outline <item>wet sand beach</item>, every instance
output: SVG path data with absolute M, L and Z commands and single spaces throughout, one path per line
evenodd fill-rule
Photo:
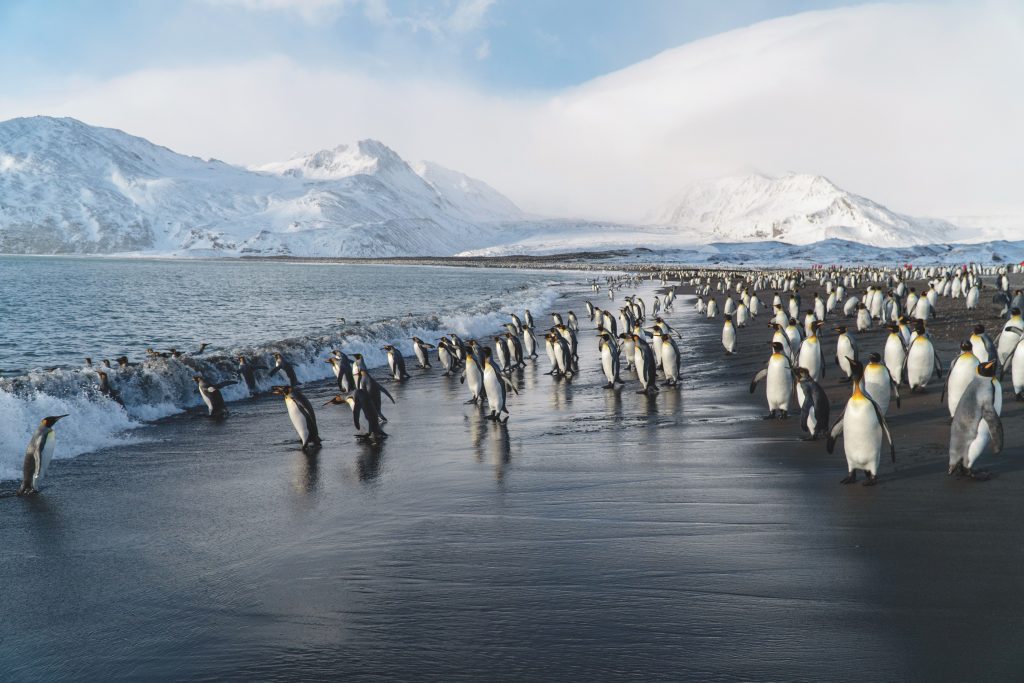
M 550 378 L 544 356 L 519 373 L 506 427 L 483 419 L 457 378 L 409 367 L 410 381 L 387 384 L 398 405 L 385 407 L 390 437 L 379 447 L 355 442 L 349 409 L 319 406 L 333 393 L 328 382 L 303 387 L 316 407 L 325 443 L 318 456 L 301 454 L 279 396 L 235 403 L 224 423 L 181 414 L 138 432 L 147 441 L 54 463 L 50 488 L 32 500 L 14 499 L 12 481 L 0 489 L 0 574 L 4 582 L 0 651 L 5 680 L 77 679 L 616 680 L 1019 680 L 1024 671 L 1024 584 L 1017 575 L 1024 556 L 1022 408 L 1008 394 L 1003 413 L 1007 449 L 980 462 L 997 476 L 982 484 L 945 476 L 948 429 L 937 385 L 889 410 L 898 463 L 883 465 L 879 487 L 839 486 L 846 465 L 840 447 L 830 456 L 822 443 L 801 443 L 797 420 L 763 422 L 764 393 L 748 394 L 749 380 L 767 358 L 768 331 L 761 322 L 741 333 L 739 355 L 726 359 L 720 347 L 721 320 L 706 321 L 682 295 L 667 320 L 683 334 L 684 388 L 641 397 L 634 375 L 621 391 L 606 390 L 583 300 L 606 306 L 606 295 L 581 291 L 556 302 L 555 309 L 581 315 L 580 376 L 569 382 Z M 945 364 L 970 325 L 966 317 L 932 326 Z M 831 364 L 825 386 L 837 417 L 847 392 Z M 884 333 L 859 335 L 862 353 L 883 348 Z M 656 285 L 648 283 L 638 291 L 648 300 Z

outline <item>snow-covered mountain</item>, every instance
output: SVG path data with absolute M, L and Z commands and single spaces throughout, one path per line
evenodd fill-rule
M 279 254 L 336 256 L 443 255 L 490 244 L 505 222 L 523 220 L 523 215 L 513 203 L 482 182 L 432 164 L 421 164 L 416 170 L 383 143 L 367 140 L 252 170 L 180 154 L 117 130 L 95 127 L 67 118 L 31 117 L 0 122 L 0 253 L 104 253 L 135 252 L 241 254 Z
M 943 220 L 916 218 L 899 214 L 873 201 L 840 188 L 822 176 L 795 174 L 775 178 L 756 174 L 693 183 L 658 217 L 657 222 L 694 232 L 709 240 L 741 242 L 771 240 L 797 244 L 808 244 L 830 239 L 840 239 L 872 245 L 893 247 L 943 242 L 956 238 L 961 231 L 954 225 Z

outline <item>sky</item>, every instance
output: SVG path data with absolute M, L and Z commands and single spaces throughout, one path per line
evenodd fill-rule
M 0 119 L 35 114 L 73 116 L 91 124 L 116 127 L 178 151 L 244 165 L 264 163 L 368 137 L 380 139 L 408 160 L 429 159 L 484 179 L 528 210 L 543 214 L 637 221 L 655 216 L 686 183 L 748 170 L 815 173 L 904 212 L 931 215 L 1024 213 L 1019 188 L 1024 180 L 1024 3 L 996 0 L 872 3 L 790 0 L 420 0 L 0 0 Z

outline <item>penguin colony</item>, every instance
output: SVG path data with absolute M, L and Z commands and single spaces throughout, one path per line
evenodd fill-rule
M 895 464 L 896 450 L 887 417 L 893 405 L 901 407 L 900 387 L 913 393 L 925 392 L 929 386 L 942 385 L 940 401 L 949 414 L 948 474 L 983 480 L 990 475 L 974 467 L 979 457 L 989 450 L 998 454 L 1003 448 L 1002 406 L 1004 378 L 1009 370 L 1015 400 L 1024 401 L 1024 292 L 1010 290 L 1008 273 L 1021 271 L 1018 267 L 985 268 L 975 267 L 914 269 L 907 267 L 884 269 L 861 268 L 801 271 L 694 271 L 683 275 L 696 294 L 695 312 L 710 321 L 723 314 L 722 343 L 727 357 L 734 355 L 742 342 L 771 347 L 765 367 L 755 374 L 748 389 L 752 395 L 763 385 L 768 411 L 764 418 L 784 420 L 796 414 L 805 440 L 823 439 L 830 455 L 842 439 L 848 469 L 842 484 L 854 483 L 861 472 L 866 478 L 865 485 L 875 485 L 884 454 Z M 1002 322 L 993 340 L 981 323 L 966 331 L 959 354 L 944 365 L 928 332 L 928 324 L 938 318 L 940 308 L 961 306 L 969 312 L 979 309 L 983 289 L 995 289 L 990 301 Z M 819 383 L 833 367 L 850 390 L 837 419 L 831 416 L 831 401 Z M 757 341 L 755 329 L 764 329 L 764 317 L 771 336 Z M 828 343 L 822 338 L 831 319 L 835 339 Z M 815 288 L 813 301 L 803 301 L 801 290 Z M 925 281 L 923 293 L 907 283 Z M 995 283 L 983 283 L 983 278 L 994 276 Z M 865 352 L 873 345 L 881 351 Z
M 416 366 L 423 370 L 433 369 L 432 355 L 443 377 L 457 374 L 468 395 L 467 403 L 486 411 L 486 418 L 506 424 L 510 416 L 510 398 L 519 393 L 513 374 L 541 358 L 541 346 L 550 365 L 546 373 L 559 381 L 573 379 L 579 372 L 578 338 L 582 324 L 574 312 L 552 314 L 552 325 L 541 333 L 531 312 L 525 309 L 522 316 L 512 312 L 503 332 L 488 339 L 463 339 L 455 333 L 444 334 L 432 343 L 415 336 L 411 338 Z M 600 364 L 609 389 L 623 386 L 622 362 L 639 377 L 639 394 L 655 395 L 664 387 L 679 387 L 681 358 L 676 340 L 679 336 L 660 314 L 672 310 L 676 294 L 673 287 L 664 295 L 655 295 L 648 311 L 648 303 L 638 296 L 623 295 L 623 304 L 617 311 L 601 309 L 587 301 L 587 317 L 599 340 Z M 282 397 L 290 421 L 304 452 L 314 452 L 321 447 L 322 441 L 315 408 L 301 390 L 296 368 L 286 355 L 277 351 L 270 366 L 244 356 L 237 356 L 236 378 L 213 383 L 198 372 L 192 377 L 209 418 L 223 420 L 230 414 L 221 389 L 242 382 L 251 397 L 259 393 L 260 372 L 282 383 L 271 386 L 271 393 Z M 377 444 L 386 438 L 385 398 L 393 404 L 396 398 L 366 369 L 363 355 L 335 349 L 323 361 L 331 366 L 338 393 L 320 407 L 345 406 L 351 411 L 357 439 Z M 64 416 L 44 417 L 26 450 L 24 479 L 17 495 L 37 494 L 55 443 L 53 425 Z M 389 380 L 397 383 L 412 379 L 399 348 L 389 344 L 382 347 L 386 355 Z M 622 275 L 589 283 L 595 295 L 604 288 L 612 302 L 620 288 L 638 285 L 643 279 L 640 275 Z M 109 381 L 114 369 L 106 358 L 100 362 L 98 392 L 120 403 L 120 397 Z M 206 351 L 205 343 L 193 355 L 172 349 L 164 353 L 147 348 L 149 361 L 173 360 L 191 365 L 189 359 Z M 118 368 L 127 369 L 132 365 L 126 357 L 117 359 Z M 668 284 L 668 274 L 662 274 L 662 284 Z M 86 367 L 93 368 L 92 359 L 86 358 Z
M 599 362 L 608 390 L 624 386 L 622 363 L 637 376 L 639 394 L 655 395 L 663 388 L 681 385 L 679 335 L 659 314 L 674 309 L 677 282 L 694 288 L 696 314 L 709 320 L 723 316 L 721 341 L 728 358 L 743 344 L 766 342 L 771 349 L 764 368 L 751 379 L 751 395 L 763 384 L 769 419 L 787 420 L 794 411 L 805 440 L 823 439 L 830 454 L 841 440 L 848 467 L 843 483 L 853 483 L 862 472 L 868 485 L 876 484 L 884 450 L 895 464 L 896 449 L 887 419 L 893 403 L 900 409 L 901 387 L 915 394 L 941 382 L 941 401 L 950 414 L 949 474 L 981 480 L 989 476 L 974 467 L 982 453 L 1002 450 L 1002 383 L 1008 371 L 1016 400 L 1024 400 L 1024 292 L 1010 292 L 1008 273 L 1019 269 L 968 267 L 953 269 L 840 269 L 804 271 L 661 271 L 651 277 L 666 285 L 665 295 L 654 295 L 650 310 L 642 297 L 625 294 L 621 308 L 604 310 L 586 301 L 586 315 L 598 338 Z M 432 355 L 444 377 L 458 374 L 471 404 L 486 410 L 488 420 L 508 422 L 510 396 L 519 393 L 512 374 L 540 357 L 541 344 L 553 378 L 569 381 L 579 373 L 578 336 L 582 325 L 574 312 L 552 314 L 552 325 L 541 335 L 529 309 L 522 316 L 512 313 L 503 333 L 485 341 L 446 334 L 431 343 L 412 336 L 414 358 L 419 369 L 433 369 Z M 197 373 L 193 378 L 209 418 L 224 419 L 229 413 L 220 389 L 243 381 L 251 396 L 258 393 L 260 371 L 287 382 L 272 386 L 271 393 L 281 396 L 302 450 L 311 453 L 322 446 L 315 408 L 302 392 L 294 366 L 283 353 L 274 353 L 270 367 L 240 355 L 237 359 L 237 379 L 212 383 Z M 323 361 L 331 366 L 339 392 L 322 406 L 348 406 L 360 441 L 379 442 L 387 437 L 384 397 L 395 404 L 395 399 L 366 368 L 362 355 L 335 350 Z M 995 289 L 991 300 L 1004 320 L 993 340 L 982 324 L 975 324 L 946 368 L 927 330 L 943 306 L 962 305 L 968 311 L 979 309 L 982 289 Z M 26 449 L 20 495 L 37 493 L 53 453 L 58 415 L 43 418 Z M 836 420 L 821 381 L 833 366 L 851 390 Z M 384 345 L 391 381 L 409 381 L 405 359 L 394 345 Z M 120 403 L 120 396 L 110 383 L 111 362 L 103 359 L 97 372 L 99 393 Z M 607 278 L 603 285 L 610 301 L 621 288 L 638 285 L 644 276 L 633 274 Z M 185 361 L 207 349 L 203 343 L 195 353 L 146 351 L 149 358 Z M 751 342 L 757 328 L 763 329 L 765 317 L 771 337 Z M 819 290 L 805 307 L 800 291 L 810 286 Z M 885 342 L 863 340 L 884 329 Z M 115 360 L 120 370 L 133 365 L 123 356 Z M 602 282 L 590 282 L 592 293 L 601 292 Z M 907 283 L 925 281 L 922 293 Z M 983 283 L 983 277 L 995 276 L 995 285 Z M 872 343 L 882 352 L 862 351 Z M 827 331 L 835 332 L 834 340 L 826 340 Z

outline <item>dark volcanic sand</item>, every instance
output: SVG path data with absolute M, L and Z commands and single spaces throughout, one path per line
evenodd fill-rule
M 354 442 L 347 408 L 318 408 L 326 448 L 314 459 L 300 453 L 278 396 L 234 405 L 224 424 L 184 415 L 143 431 L 150 442 L 56 462 L 45 494 L 27 501 L 9 496 L 16 484 L 6 482 L 0 497 L 1 657 L 4 680 L 144 678 L 520 680 L 524 679 L 859 680 L 1020 680 L 1024 672 L 1021 493 L 1024 489 L 1020 403 L 1005 403 L 1006 451 L 979 462 L 998 476 L 983 484 L 945 477 L 947 427 L 937 385 L 889 410 L 898 463 L 883 465 L 879 487 L 839 486 L 846 465 L 840 449 L 830 457 L 821 443 L 802 443 L 796 420 L 763 422 L 764 394 L 748 395 L 749 380 L 767 357 L 763 322 L 741 332 L 741 355 L 725 360 L 720 345 L 721 320 L 705 321 L 681 298 L 669 321 L 686 335 L 685 388 L 650 399 L 635 394 L 635 380 L 619 392 L 603 391 L 593 334 L 581 333 L 582 376 L 568 384 L 543 375 L 547 358 L 523 372 L 507 429 L 484 420 L 470 407 L 458 379 L 410 367 L 411 381 L 388 385 L 400 403 L 388 409 L 390 438 L 379 451 Z M 832 365 L 825 385 L 837 416 L 846 394 Z M 881 350 L 885 334 L 859 335 L 862 352 Z M 306 387 L 316 406 L 329 396 L 329 385 Z M 584 292 L 557 306 L 582 313 Z M 939 345 L 947 364 L 957 341 L 951 337 Z M 963 316 L 953 326 L 959 337 L 974 319 Z

